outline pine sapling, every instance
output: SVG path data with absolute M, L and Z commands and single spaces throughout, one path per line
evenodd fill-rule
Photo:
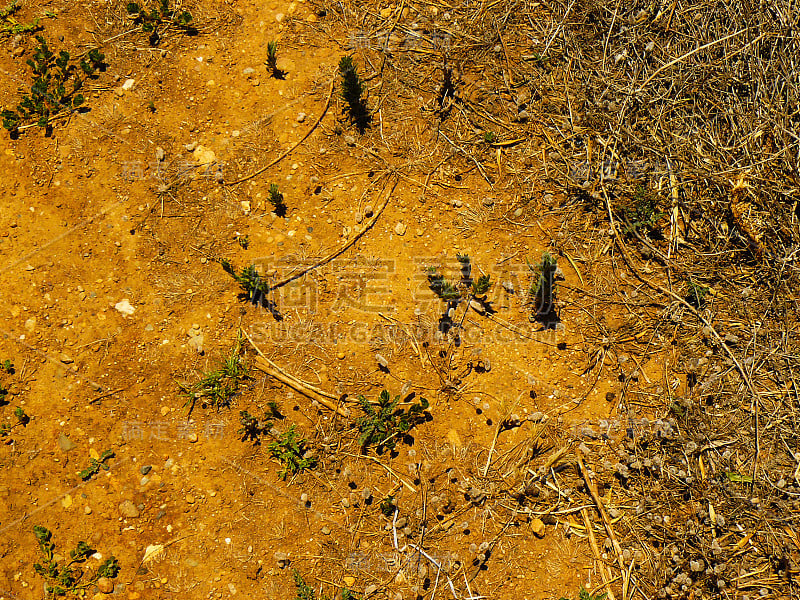
M 342 79 L 342 97 L 347 104 L 347 110 L 352 121 L 361 134 L 364 132 L 370 124 L 371 119 L 364 95 L 364 90 L 363 83 L 358 73 L 354 62 L 352 56 L 343 56 L 340 61 L 339 66 L 340 75 Z

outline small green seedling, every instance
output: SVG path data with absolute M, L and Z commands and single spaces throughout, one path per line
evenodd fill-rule
M 487 132 L 484 132 L 484 139 L 485 143 L 489 144 L 493 144 L 496 140 L 496 136 L 493 132 L 489 131 L 485 131 Z
M 292 569 L 292 573 L 296 589 L 296 593 L 295 600 L 316 600 L 316 595 L 314 589 L 306 583 L 304 579 L 296 569 Z M 363 600 L 363 597 L 346 588 L 341 590 L 337 598 L 340 600 Z M 319 600 L 330 600 L 330 598 L 322 593 Z
M 285 203 L 283 194 L 280 192 L 277 184 L 273 183 L 269 186 L 268 201 L 273 205 L 275 214 L 279 217 L 285 217 L 287 213 L 287 207 Z
M 288 475 L 294 475 L 308 469 L 313 469 L 317 464 L 317 459 L 311 455 L 307 447 L 307 441 L 304 439 L 299 439 L 295 429 L 295 425 L 291 425 L 289 429 L 281 435 L 274 441 L 270 443 L 268 447 L 271 452 L 273 457 L 277 459 L 281 465 L 278 475 L 282 480 L 286 479 Z
M 709 294 L 710 288 L 697 283 L 690 278 L 687 280 L 688 292 L 685 300 L 691 305 L 697 309 L 699 309 L 705 306 L 705 297 Z
M 371 121 L 371 117 L 364 96 L 364 90 L 363 83 L 356 69 L 352 56 L 345 56 L 340 59 L 339 70 L 342 82 L 342 97 L 347 104 L 347 110 L 351 120 L 360 133 L 364 133 Z
M 238 274 L 230 262 L 223 260 L 221 264 L 223 268 L 240 286 L 246 295 L 249 302 L 255 305 L 259 305 L 266 302 L 266 297 L 270 290 L 270 287 L 257 271 L 255 265 L 250 265 L 241 269 Z
M 106 450 L 100 455 L 99 459 L 90 458 L 90 465 L 86 468 L 79 472 L 80 478 L 85 481 L 89 480 L 92 476 L 96 475 L 102 469 L 107 471 L 110 467 L 106 463 L 107 460 L 115 456 L 114 452 L 110 450 Z
M 38 525 L 33 528 L 43 559 L 33 565 L 35 572 L 45 579 L 45 590 L 49 598 L 57 596 L 84 596 L 86 589 L 94 586 L 101 577 L 112 579 L 116 578 L 120 570 L 119 563 L 115 557 L 111 556 L 102 562 L 96 571 L 89 570 L 82 566 L 96 551 L 84 541 L 79 541 L 75 549 L 69 552 L 69 560 L 64 564 L 59 564 L 56 558 L 55 545 L 52 541 L 52 533 L 44 527 Z
M 386 517 L 392 517 L 397 510 L 397 508 L 394 495 L 389 495 L 380 502 L 379 507 L 382 514 Z
M 627 204 L 620 206 L 617 212 L 619 217 L 624 224 L 621 232 L 627 237 L 635 237 L 640 231 L 645 230 L 649 234 L 653 233 L 658 222 L 666 214 L 657 210 L 657 197 L 655 193 L 639 184 L 633 197 Z
M 7 374 L 14 374 L 15 370 L 13 364 L 10 360 L 4 360 L 0 365 L 0 371 L 4 372 Z M 6 398 L 9 394 L 9 390 L 5 386 L 1 379 L 0 382 L 0 406 L 1 406 L 7 403 Z
M 529 293 L 530 301 L 535 312 L 532 314 L 532 319 L 537 321 L 550 320 L 554 313 L 555 309 L 555 276 L 557 268 L 557 260 L 549 253 L 545 252 L 542 256 L 541 262 L 535 267 L 529 264 L 529 268 L 533 273 Z
M 245 409 L 240 412 L 240 424 L 243 426 L 237 431 L 241 436 L 242 441 L 253 441 L 255 445 L 260 445 L 262 437 L 270 433 L 273 427 L 273 423 L 266 415 L 261 420 L 253 416 Z
M 78 109 L 84 102 L 84 96 L 79 93 L 87 78 L 93 78 L 98 70 L 103 67 L 104 55 L 96 49 L 90 50 L 85 57 L 76 63 L 70 58 L 70 54 L 62 49 L 57 56 L 50 50 L 44 37 L 39 34 L 36 38 L 39 44 L 34 53 L 33 58 L 26 61 L 31 69 L 35 79 L 29 95 L 25 95 L 14 110 L 7 109 L 2 111 L 3 126 L 13 134 L 34 125 L 48 129 L 53 119 Z
M 267 45 L 267 60 L 265 64 L 270 72 L 271 77 L 281 80 L 285 78 L 285 73 L 277 65 L 277 41 L 270 41 Z
M 429 406 L 429 402 L 423 397 L 418 403 L 414 403 L 407 409 L 398 408 L 400 398 L 399 394 L 393 400 L 388 390 L 382 390 L 377 406 L 373 406 L 364 396 L 359 396 L 358 400 L 364 414 L 356 423 L 360 432 L 359 443 L 363 453 L 367 451 L 370 446 L 375 446 L 379 454 L 385 448 L 394 450 L 398 438 L 408 433 L 414 425 L 426 421 L 424 412 Z
M 472 276 L 472 263 L 468 255 L 457 254 L 461 275 L 460 280 L 454 282 L 447 279 L 432 266 L 427 269 L 427 275 L 429 287 L 441 300 L 447 303 L 447 307 L 439 322 L 439 330 L 443 333 L 454 333 L 456 344 L 459 344 L 458 330 L 462 329 L 463 323 L 470 308 L 482 315 L 495 313 L 486 297 L 492 285 L 490 274 L 482 274 L 476 280 Z M 458 324 L 453 319 L 457 309 L 460 304 L 464 304 L 465 309 Z
M 242 248 L 246 250 L 249 246 L 249 236 L 247 235 L 241 235 L 243 236 L 238 236 L 237 241 Z
M 204 404 L 217 408 L 229 406 L 234 397 L 239 393 L 239 388 L 242 381 L 249 378 L 249 370 L 241 354 L 242 344 L 242 338 L 240 334 L 228 355 L 223 357 L 216 369 L 203 373 L 199 381 L 191 385 L 180 384 L 183 396 L 187 398 L 185 405 L 190 405 L 189 412 L 193 410 L 197 400 L 201 400 Z
M 588 591 L 581 585 L 578 596 L 578 600 L 605 600 L 607 596 L 607 593 L 597 594 L 592 594 Z M 568 600 L 570 599 L 561 596 L 560 600 Z
M 168 0 L 159 0 L 156 6 L 149 10 L 136 2 L 130 2 L 125 6 L 135 25 L 141 25 L 141 31 L 149 34 L 149 42 L 151 46 L 156 46 L 171 29 L 182 31 L 191 35 L 197 33 L 191 24 L 193 17 L 188 11 L 179 11 L 175 5 L 170 9 Z
M 13 17 L 14 13 L 18 11 L 20 7 L 18 0 L 14 0 L 4 8 L 0 10 L 0 35 L 7 34 L 14 35 L 26 33 L 32 33 L 42 28 L 39 24 L 40 19 L 36 18 L 33 22 L 28 24 L 20 23 Z
M 4 422 L 0 427 L 0 437 L 6 437 L 10 435 L 14 428 L 19 426 L 26 427 L 30 420 L 30 418 L 21 407 L 16 407 L 14 411 L 17 420 L 12 426 Z

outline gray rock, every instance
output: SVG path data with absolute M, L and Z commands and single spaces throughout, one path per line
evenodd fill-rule
M 140 468 L 140 472 L 142 475 L 146 475 L 152 470 L 152 466 L 150 465 L 145 465 Z
M 58 439 L 58 444 L 60 448 L 63 452 L 67 452 L 72 450 L 78 446 L 68 438 L 65 434 L 61 433 Z
M 126 518 L 135 518 L 139 517 L 140 513 L 139 509 L 136 506 L 131 500 L 124 500 L 119 506 L 119 511 L 122 516 Z

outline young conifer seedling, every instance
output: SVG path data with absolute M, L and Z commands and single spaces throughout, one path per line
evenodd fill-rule
M 285 74 L 277 65 L 277 41 L 270 41 L 267 45 L 267 58 L 266 65 L 270 72 L 271 77 L 281 80 L 285 78 Z
M 354 62 L 352 56 L 343 56 L 340 61 L 339 66 L 339 70 L 342 81 L 342 97 L 347 104 L 347 110 L 351 120 L 361 134 L 366 130 L 370 123 L 371 119 L 364 95 L 363 83 L 358 73 Z
M 280 217 L 285 217 L 287 213 L 287 207 L 285 203 L 283 194 L 280 192 L 277 184 L 271 183 L 269 190 L 268 201 L 273 205 L 275 214 Z
M 550 253 L 544 252 L 541 261 L 536 267 L 529 265 L 533 275 L 529 292 L 530 301 L 535 312 L 531 315 L 530 320 L 540 322 L 546 326 L 550 326 L 558 321 L 555 306 L 555 284 L 557 269 L 557 261 Z

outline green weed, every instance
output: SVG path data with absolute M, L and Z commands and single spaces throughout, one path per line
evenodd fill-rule
M 552 315 L 555 305 L 555 275 L 557 267 L 557 261 L 550 253 L 544 252 L 541 261 L 535 268 L 529 264 L 529 268 L 533 273 L 529 293 L 529 297 L 535 312 L 533 318 L 537 320 L 545 319 Z
M 382 514 L 387 517 L 392 517 L 397 509 L 395 501 L 395 496 L 389 495 L 380 502 L 379 507 Z
M 634 236 L 644 229 L 648 233 L 652 233 L 657 223 L 665 214 L 657 210 L 657 198 L 656 194 L 640 184 L 636 189 L 633 198 L 618 208 L 618 216 L 624 224 L 622 228 L 622 233 L 627 236 Z
M 182 395 L 188 399 L 185 404 L 190 404 L 189 413 L 193 410 L 197 400 L 201 400 L 204 404 L 217 408 L 229 406 L 232 400 L 239 392 L 239 387 L 242 381 L 249 378 L 249 370 L 241 354 L 242 339 L 240 335 L 228 355 L 223 357 L 216 369 L 203 373 L 199 381 L 191 385 L 181 385 Z
M 79 92 L 83 87 L 87 78 L 93 78 L 98 70 L 103 66 L 104 55 L 96 49 L 90 50 L 85 57 L 76 62 L 72 60 L 69 53 L 63 50 L 57 55 L 50 50 L 44 37 L 38 34 L 39 47 L 34 51 L 33 58 L 26 61 L 35 78 L 29 95 L 25 95 L 14 110 L 7 109 L 2 111 L 3 126 L 13 134 L 34 125 L 48 129 L 52 120 L 75 110 L 84 103 L 84 97 Z
M 285 74 L 282 70 L 278 68 L 277 61 L 277 41 L 270 41 L 267 45 L 267 58 L 266 65 L 270 72 L 271 77 L 278 79 L 285 79 Z
M 109 470 L 109 465 L 107 465 L 105 461 L 115 456 L 114 452 L 110 450 L 106 450 L 100 455 L 99 459 L 90 458 L 90 465 L 81 471 L 79 473 L 80 478 L 85 481 L 89 479 L 100 471 L 101 467 L 104 470 Z
M 342 82 L 342 97 L 347 104 L 347 110 L 351 120 L 361 134 L 369 127 L 371 119 L 364 95 L 364 88 L 363 83 L 358 73 L 354 62 L 352 56 L 344 56 L 340 59 L 339 70 Z
M 496 136 L 493 132 L 489 131 L 485 131 L 487 132 L 484 132 L 484 141 L 488 144 L 493 144 L 496 140 Z
M 581 584 L 578 596 L 578 600 L 605 600 L 607 596 L 607 593 L 597 594 L 590 594 Z M 570 599 L 561 596 L 560 600 L 568 600 Z
M 0 365 L 0 371 L 4 372 L 10 375 L 15 372 L 13 363 L 9 360 L 4 360 Z M 1 378 L 0 381 L 0 406 L 6 404 L 6 398 L 9 394 L 9 390 L 5 386 L 5 384 Z
M 191 24 L 193 17 L 188 11 L 180 11 L 174 6 L 170 9 L 168 0 L 159 0 L 156 6 L 149 10 L 136 2 L 129 2 L 126 6 L 127 12 L 132 18 L 134 24 L 141 26 L 141 31 L 149 34 L 148 39 L 151 46 L 156 46 L 171 28 L 195 35 L 196 31 Z
M 308 452 L 306 439 L 299 439 L 294 425 L 291 425 L 289 429 L 281 435 L 274 441 L 270 443 L 268 447 L 271 452 L 273 457 L 277 459 L 281 465 L 279 472 L 279 476 L 282 480 L 286 479 L 288 475 L 294 475 L 308 469 L 313 469 L 317 464 L 317 459 Z
M 453 334 L 457 346 L 460 342 L 459 332 L 470 308 L 482 315 L 491 314 L 495 312 L 486 297 L 492 285 L 490 274 L 480 275 L 476 280 L 472 276 L 472 263 L 468 255 L 457 254 L 461 275 L 460 281 L 450 281 L 434 267 L 428 267 L 427 272 L 429 288 L 443 301 L 447 303 L 447 309 L 440 319 L 439 324 L 439 331 L 445 334 Z M 457 307 L 462 304 L 466 307 L 458 324 L 453 320 Z
M 710 293 L 710 288 L 697 283 L 690 278 L 687 280 L 688 292 L 685 300 L 691 305 L 698 309 L 702 308 L 705 304 L 705 297 Z
M 52 533 L 44 527 L 37 525 L 33 529 L 43 559 L 33 565 L 35 572 L 45 578 L 45 590 L 49 597 L 62 596 L 84 596 L 86 589 L 94 585 L 102 576 L 112 580 L 117 577 L 120 567 L 116 558 L 112 555 L 104 561 L 96 571 L 86 570 L 82 565 L 96 551 L 85 542 L 79 541 L 75 549 L 69 552 L 69 560 L 64 564 L 60 565 L 56 559 L 55 545 L 52 541 Z
M 316 595 L 314 589 L 306 583 L 304 579 L 296 569 L 292 569 L 292 573 L 296 589 L 296 593 L 295 600 L 316 600 Z M 358 595 L 347 588 L 341 590 L 339 597 L 338 595 L 339 600 L 363 600 L 363 597 Z M 331 600 L 325 594 L 321 594 L 320 600 Z
M 30 418 L 21 407 L 15 407 L 14 414 L 17 419 L 16 423 L 10 425 L 4 422 L 0 427 L 0 437 L 6 437 L 10 435 L 14 428 L 19 426 L 26 427 L 30 420 Z M 0 400 L 2 400 L 2 396 L 0 396 Z M 1 389 L 0 389 L 0 391 L 6 391 Z
M 364 453 L 370 446 L 375 446 L 379 453 L 385 448 L 394 449 L 398 438 L 406 434 L 415 425 L 425 421 L 424 411 L 429 407 L 429 403 L 425 398 L 421 398 L 419 402 L 413 404 L 407 409 L 398 408 L 399 395 L 392 399 L 390 393 L 386 390 L 382 390 L 377 406 L 373 406 L 364 396 L 359 396 L 358 400 L 361 406 L 364 415 L 357 420 L 357 425 L 360 433 L 359 438 L 359 443 Z
M 28 24 L 20 23 L 13 17 L 14 13 L 18 11 L 20 7 L 18 0 L 14 0 L 4 8 L 0 10 L 0 35 L 7 34 L 15 35 L 25 33 L 32 33 L 42 28 L 39 24 L 40 19 L 36 18 L 33 22 Z
M 268 197 L 268 201 L 273 205 L 275 214 L 279 217 L 285 217 L 287 213 L 287 207 L 285 203 L 283 194 L 280 192 L 277 184 L 273 183 L 269 186 Z
M 246 410 L 240 411 L 240 424 L 243 426 L 237 431 L 241 436 L 242 441 L 252 441 L 258 446 L 261 442 L 261 438 L 271 432 L 273 427 L 273 419 L 283 419 L 284 417 L 279 411 L 275 402 L 268 402 L 269 412 L 260 419 L 252 415 Z
M 266 297 L 270 290 L 269 285 L 261 278 L 254 264 L 244 267 L 237 273 L 234 267 L 227 260 L 222 260 L 221 265 L 226 272 L 238 283 L 246 295 L 249 302 L 255 305 L 261 304 L 265 302 Z

